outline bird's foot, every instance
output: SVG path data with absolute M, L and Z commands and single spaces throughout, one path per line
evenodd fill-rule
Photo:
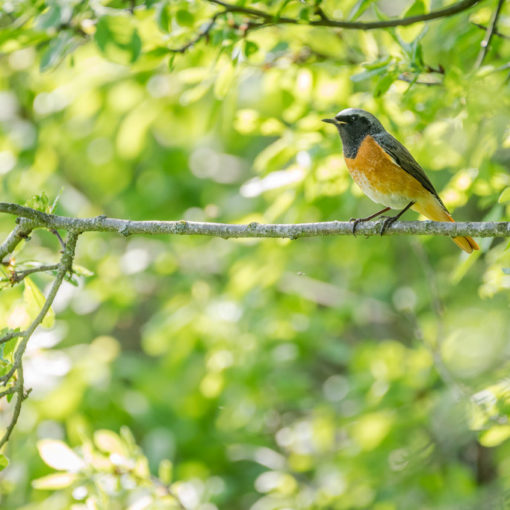
M 397 216 L 393 216 L 389 217 L 383 216 L 384 220 L 382 223 L 382 227 L 380 233 L 381 236 L 385 235 L 384 234 L 388 229 L 399 217 L 399 215 L 395 215 Z
M 356 235 L 356 230 L 359 224 L 360 223 L 367 220 L 364 218 L 350 218 L 349 222 L 353 222 L 352 231 L 352 233 L 355 237 Z

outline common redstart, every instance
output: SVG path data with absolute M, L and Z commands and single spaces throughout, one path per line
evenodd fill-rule
M 351 176 L 364 193 L 375 202 L 384 205 L 384 209 L 365 218 L 354 219 L 353 232 L 354 234 L 358 223 L 372 219 L 392 209 L 402 209 L 397 215 L 385 219 L 381 231 L 381 236 L 388 227 L 410 208 L 435 221 L 454 221 L 425 172 L 405 147 L 383 128 L 381 123 L 371 114 L 361 109 L 348 108 L 340 112 L 333 118 L 322 121 L 336 125 L 342 140 L 344 157 Z M 479 249 L 478 245 L 470 236 L 451 238 L 459 247 L 468 253 Z

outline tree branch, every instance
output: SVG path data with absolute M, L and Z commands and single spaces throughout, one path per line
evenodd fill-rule
M 14 338 L 24 336 L 25 332 L 23 331 L 10 331 L 0 338 L 0 344 L 2 344 L 7 342 Z
M 58 270 L 60 264 L 45 264 L 47 265 L 42 265 L 27 269 L 18 271 L 14 270 L 9 278 L 9 282 L 14 285 L 14 284 L 18 283 L 31 274 L 39 272 L 53 271 Z
M 222 10 L 224 11 L 217 12 L 208 22 L 203 30 L 199 32 L 196 36 L 187 43 L 180 47 L 179 48 L 169 49 L 170 52 L 175 53 L 184 53 L 202 39 L 207 38 L 209 34 L 214 27 L 219 17 L 229 12 L 226 10 Z
M 510 36 L 502 33 L 496 29 L 495 29 L 493 33 L 493 35 L 504 39 L 510 39 Z M 485 31 L 487 30 L 487 26 L 478 23 L 472 22 L 471 23 L 471 24 Z
M 225 11 L 243 14 L 247 16 L 262 19 L 267 25 L 278 24 L 302 24 L 314 26 L 337 27 L 335 28 L 368 30 L 382 28 L 401 26 L 407 26 L 416 23 L 455 15 L 468 9 L 482 0 L 464 0 L 444 8 L 421 15 L 412 16 L 396 19 L 366 22 L 347 21 L 328 18 L 322 10 L 318 13 L 319 19 L 306 22 L 298 19 L 274 15 L 261 10 L 228 3 L 222 0 L 208 0 L 209 2 L 223 7 Z
M 232 224 L 186 221 L 134 221 L 100 216 L 93 218 L 74 218 L 44 213 L 24 206 L 0 202 L 0 211 L 33 220 L 34 224 L 33 228 L 57 228 L 80 234 L 86 232 L 114 232 L 125 236 L 145 234 L 194 235 L 226 238 L 287 238 L 314 237 L 334 235 L 352 236 L 352 222 L 340 221 L 294 224 Z M 391 225 L 384 235 L 432 235 L 443 236 L 510 237 L 510 222 L 462 222 L 456 223 L 428 221 L 398 221 Z M 370 236 L 380 235 L 382 221 L 368 221 L 358 225 L 356 234 Z
M 75 232 L 70 232 L 68 236 L 66 246 L 59 263 L 57 273 L 49 292 L 43 305 L 37 316 L 25 331 L 14 336 L 23 336 L 14 353 L 14 360 L 11 369 L 4 375 L 0 379 L 0 383 L 5 386 L 12 378 L 16 374 L 17 378 L 12 390 L 4 390 L 16 394 L 16 399 L 12 416 L 5 432 L 0 441 L 0 449 L 7 442 L 18 420 L 21 410 L 21 406 L 23 401 L 28 395 L 24 388 L 23 367 L 23 356 L 30 338 L 36 329 L 44 319 L 52 304 L 60 287 L 62 284 L 66 275 L 72 268 L 76 245 L 79 233 Z
M 492 14 L 491 19 L 487 28 L 485 36 L 481 43 L 481 48 L 476 61 L 474 65 L 474 69 L 480 68 L 488 52 L 492 38 L 496 31 L 497 27 L 497 23 L 503 4 L 504 0 L 498 0 L 498 4 Z
M 33 222 L 22 218 L 9 235 L 5 240 L 0 246 L 0 261 L 2 261 L 5 256 L 11 253 L 15 248 L 22 240 L 27 238 L 30 234 L 34 227 Z

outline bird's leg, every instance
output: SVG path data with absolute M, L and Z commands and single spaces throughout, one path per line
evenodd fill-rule
M 364 218 L 351 218 L 350 221 L 354 222 L 353 225 L 352 232 L 355 236 L 357 225 L 362 222 L 368 221 L 384 213 L 389 210 L 390 210 L 390 207 L 387 207 L 377 212 L 376 213 Z
M 386 218 L 383 223 L 380 235 L 382 236 L 387 229 L 406 212 L 415 202 L 411 201 L 407 206 L 396 215 L 395 216 Z

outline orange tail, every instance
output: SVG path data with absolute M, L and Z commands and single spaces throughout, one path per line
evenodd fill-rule
M 416 203 L 413 209 L 414 209 L 428 218 L 434 221 L 447 221 L 454 222 L 454 220 L 448 212 L 444 210 L 444 209 L 436 199 L 425 204 Z M 474 250 L 479 250 L 479 246 L 469 235 L 464 237 L 456 237 L 452 238 L 454 243 L 465 252 L 470 253 Z

